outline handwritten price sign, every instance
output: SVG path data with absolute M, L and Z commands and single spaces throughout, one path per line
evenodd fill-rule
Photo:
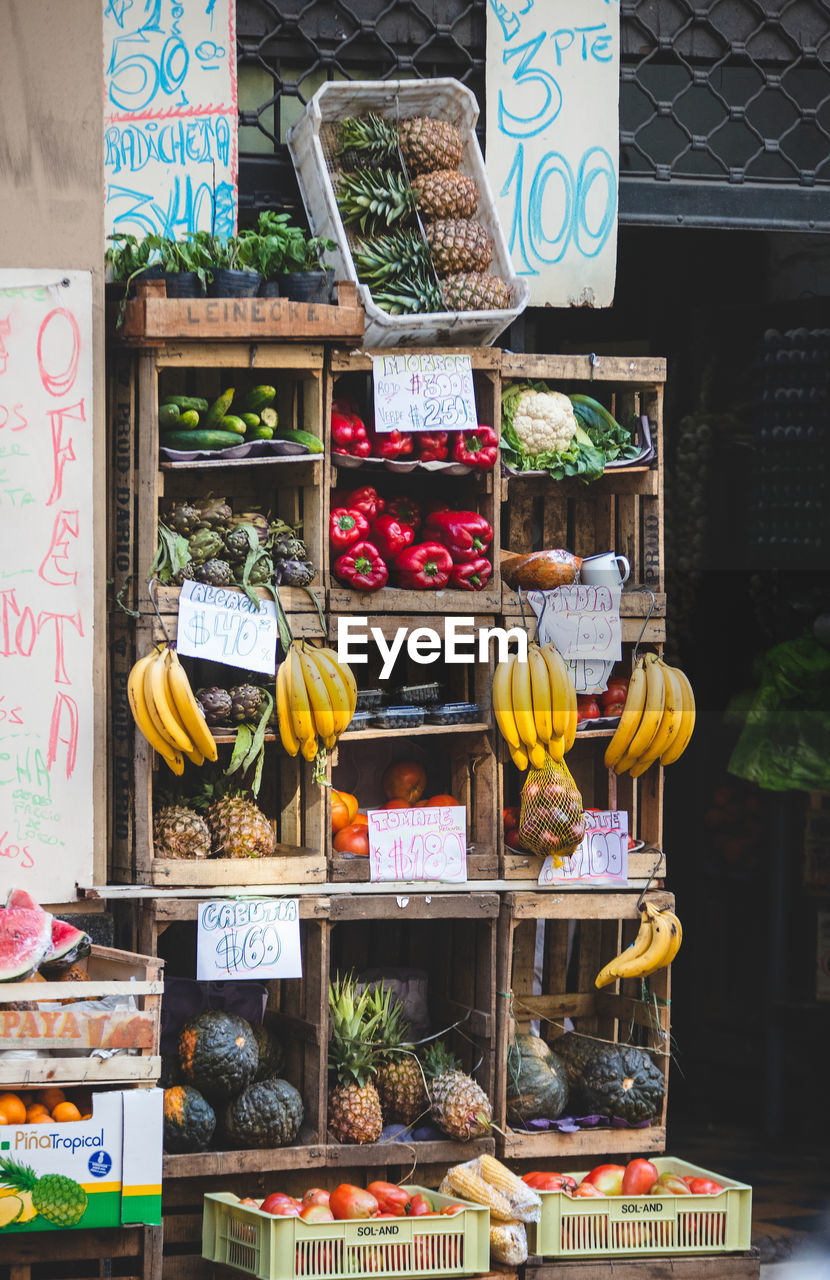
M 553 643 L 566 660 L 580 659 L 585 660 L 617 661 L 621 659 L 620 587 L 571 585 L 556 588 L 550 591 L 533 591 L 528 593 L 528 599 L 538 618 L 537 631 L 540 644 Z
M 472 430 L 478 423 L 474 392 L 471 358 L 463 355 L 423 354 L 414 353 L 407 355 L 373 356 L 375 428 L 380 433 L 396 430 L 407 432 L 447 430 Z
M 586 832 L 583 841 L 573 855 L 557 868 L 552 857 L 546 858 L 538 879 L 540 885 L 586 884 L 591 885 L 628 885 L 628 815 L 626 811 L 585 811 Z
M 259 611 L 243 592 L 210 586 L 188 580 L 182 585 L 177 626 L 177 649 L 181 655 L 197 657 L 268 674 L 275 674 L 278 631 L 276 606 L 273 601 L 261 599 Z
M 466 809 L 462 806 L 368 811 L 369 835 L 370 879 L 374 882 L 399 881 L 437 881 L 453 883 L 465 883 L 467 879 L 466 858 Z
M 199 909 L 197 943 L 197 979 L 204 980 L 302 978 L 298 899 L 265 899 L 232 901 L 215 900 L 202 904 Z

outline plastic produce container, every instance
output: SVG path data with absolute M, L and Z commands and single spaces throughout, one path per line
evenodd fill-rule
M 439 682 L 432 682 L 423 684 L 403 686 L 397 690 L 397 695 L 402 703 L 422 705 L 440 702 L 444 687 Z
M 372 714 L 371 724 L 376 728 L 404 731 L 422 726 L 425 718 L 424 708 L 409 706 L 391 706 Z
M 426 709 L 426 721 L 432 724 L 447 726 L 451 725 L 477 722 L 480 718 L 480 710 L 477 704 L 465 702 L 461 703 L 447 703 L 431 706 Z
M 615 1197 L 575 1199 L 562 1192 L 539 1191 L 542 1207 L 539 1224 L 527 1224 L 529 1254 L 557 1258 L 706 1254 L 745 1251 L 751 1246 L 751 1187 L 676 1158 L 653 1158 L 658 1171 L 711 1178 L 726 1189 L 717 1195 Z M 589 1170 L 570 1174 L 578 1183 Z
M 266 1280 L 374 1280 L 378 1277 L 461 1276 L 489 1272 L 489 1208 L 469 1204 L 452 1216 L 340 1221 L 315 1224 L 293 1217 L 276 1217 L 240 1203 L 235 1195 L 225 1192 L 204 1195 L 202 1252 L 205 1259 Z M 427 1194 L 438 1207 L 460 1201 L 410 1184 L 405 1190 Z
M 347 727 L 347 732 L 360 731 L 369 728 L 371 723 L 374 712 L 367 710 L 356 710 L 351 719 Z
M 356 709 L 363 711 L 371 711 L 379 709 L 382 705 L 386 695 L 384 690 L 380 689 L 358 689 L 356 699 Z
M 340 279 L 356 282 L 366 317 L 364 340 L 366 348 L 411 345 L 483 346 L 491 344 L 527 306 L 530 291 L 526 280 L 515 273 L 474 129 L 480 111 L 474 94 L 454 78 L 399 81 L 331 81 L 323 85 L 310 100 L 302 117 L 288 132 L 287 140 L 308 219 L 314 235 L 327 237 L 336 243 L 337 249 L 327 256 Z M 374 303 L 367 287 L 359 283 L 352 256 L 353 234 L 343 226 L 336 200 L 333 177 L 339 172 L 333 152 L 336 146 L 334 125 L 348 116 L 365 115 L 372 112 L 389 119 L 428 115 L 449 121 L 461 130 L 465 145 L 459 171 L 473 177 L 479 186 L 479 205 L 475 216 L 485 227 L 494 241 L 491 273 L 502 278 L 512 289 L 512 306 L 507 310 L 448 312 L 392 316 Z

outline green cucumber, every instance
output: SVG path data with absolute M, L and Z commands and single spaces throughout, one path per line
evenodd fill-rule
M 174 428 L 178 430 L 193 430 L 198 428 L 200 424 L 200 415 L 195 409 L 182 412 Z
M 194 410 L 199 413 L 207 413 L 209 407 L 209 403 L 206 399 L 182 395 L 170 395 L 163 398 L 161 402 L 162 405 L 175 405 L 182 411 Z
M 168 405 L 160 405 L 158 411 L 158 418 L 159 428 L 161 431 L 174 429 L 178 426 L 181 413 L 180 408 L 176 405 L 170 404 Z
M 322 453 L 324 447 L 321 439 L 304 430 L 292 430 L 286 429 L 280 431 L 278 437 L 279 439 L 305 445 L 311 453 Z
M 267 406 L 260 411 L 260 418 L 263 425 L 276 429 L 278 424 L 278 415 L 276 410 Z
M 220 396 L 210 406 L 205 417 L 204 426 L 207 429 L 213 429 L 218 427 L 220 421 L 228 412 L 234 397 L 235 392 L 234 388 L 229 388 L 222 392 Z
M 248 432 L 261 426 L 260 416 L 255 413 L 241 413 L 239 416 L 245 424 L 246 430 Z
M 217 429 L 221 431 L 234 432 L 240 435 L 244 435 L 246 430 L 246 425 L 242 418 L 235 415 L 226 415 L 222 417 L 217 425 Z
M 269 440 L 273 438 L 274 432 L 273 428 L 264 425 L 260 425 L 249 430 L 246 434 L 246 439 L 253 440 Z
M 273 386 L 262 384 L 252 388 L 248 391 L 243 393 L 237 407 L 238 412 L 252 412 L 259 413 L 262 408 L 270 405 L 276 396 L 276 390 Z
M 161 439 L 161 445 L 177 450 L 219 450 L 238 445 L 242 443 L 237 433 L 214 429 L 200 429 L 202 430 L 173 431 L 165 433 Z

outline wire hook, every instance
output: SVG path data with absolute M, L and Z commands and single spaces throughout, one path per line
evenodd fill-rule
M 154 577 L 149 580 L 147 589 L 149 598 L 166 641 L 169 648 L 174 649 L 176 644 L 171 640 L 163 619 L 156 602 L 153 587 L 160 584 L 160 579 Z
M 638 898 L 636 906 L 638 911 L 642 911 L 644 902 L 645 896 L 648 891 L 664 861 L 665 856 L 664 851 L 660 848 L 656 848 L 657 859 L 641 892 Z
M 635 665 L 639 655 L 639 648 L 644 636 L 649 622 L 656 605 L 656 598 L 654 593 L 648 586 L 643 586 L 643 591 L 647 592 L 651 599 L 651 603 L 640 633 L 635 644 L 633 654 L 633 661 Z

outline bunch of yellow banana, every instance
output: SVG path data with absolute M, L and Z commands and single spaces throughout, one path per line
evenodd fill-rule
M 638 659 L 629 683 L 625 705 L 616 731 L 605 752 L 605 765 L 619 774 L 627 771 L 636 779 L 658 760 L 665 766 L 675 762 L 684 753 L 693 732 L 695 721 L 695 699 L 689 680 L 680 669 L 668 666 L 656 654 L 650 653 Z
M 572 746 L 576 735 L 577 715 L 577 697 L 572 677 L 564 659 L 552 644 L 541 646 L 529 642 L 526 662 L 520 662 L 517 655 L 510 655 L 507 661 L 496 666 L 493 684 L 493 707 L 499 730 L 507 743 L 514 763 L 522 772 L 530 765 L 536 769 L 542 768 L 548 752 L 554 760 L 561 762 Z
M 349 666 L 338 661 L 336 653 L 328 648 L 316 648 L 302 640 L 291 643 L 285 659 L 278 668 L 276 686 L 277 722 L 282 743 L 288 755 L 295 756 L 300 752 L 307 761 L 313 762 L 318 752 L 318 738 L 326 749 L 331 750 L 352 719 L 356 707 L 357 689 L 355 678 Z
M 667 908 L 659 909 L 648 901 L 642 911 L 640 928 L 634 942 L 624 951 L 603 967 L 595 979 L 595 987 L 601 988 L 619 979 L 643 977 L 669 965 L 680 949 L 683 933 L 681 924 L 677 916 Z
M 205 760 L 215 762 L 218 756 L 217 747 L 199 704 L 193 694 L 188 677 L 174 649 L 166 645 L 158 645 L 134 664 L 128 678 L 128 698 L 136 725 L 156 752 L 160 755 L 175 774 L 183 774 L 185 756 L 195 764 L 202 765 Z

